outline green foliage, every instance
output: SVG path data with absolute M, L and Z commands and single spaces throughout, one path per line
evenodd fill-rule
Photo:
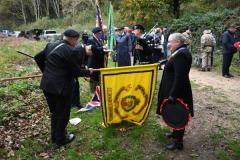
M 159 1 L 148 0 L 144 1 L 140 0 L 122 0 L 120 6 L 120 12 L 125 19 L 131 24 L 142 23 L 140 24 L 145 24 L 146 27 L 149 27 L 155 24 L 158 17 L 161 17 L 161 21 L 162 20 L 169 18 L 170 17 L 165 15 L 167 15 L 167 8 L 166 4 L 162 1 L 157 0 Z
M 211 29 L 217 41 L 217 45 L 220 46 L 221 44 L 221 38 L 223 33 L 229 24 L 240 21 L 240 9 L 238 8 L 232 10 L 228 9 L 219 8 L 215 11 L 210 11 L 206 13 L 200 13 L 194 12 L 196 13 L 189 13 L 184 15 L 179 19 L 175 19 L 171 20 L 169 24 L 172 24 L 168 27 L 170 28 L 172 32 L 182 32 L 186 30 L 187 28 L 191 28 L 193 30 L 193 34 L 192 51 L 195 54 L 199 53 L 200 42 L 200 38 L 202 34 L 202 32 L 206 29 Z
M 47 17 L 44 17 L 42 18 L 37 21 L 36 22 L 21 26 L 19 29 L 20 30 L 29 29 L 29 30 L 34 28 L 41 29 L 53 29 L 57 27 L 58 26 L 63 26 L 64 22 L 63 19 L 51 19 Z

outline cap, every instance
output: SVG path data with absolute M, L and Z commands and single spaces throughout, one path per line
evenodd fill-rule
M 64 36 L 68 37 L 77 38 L 81 35 L 76 31 L 72 29 L 68 29 L 66 30 L 65 30 L 63 34 L 64 34 Z
M 210 34 L 211 32 L 211 30 L 205 30 L 204 29 L 203 34 Z
M 120 28 L 115 29 L 115 31 L 119 31 L 124 30 L 124 27 L 120 27 Z
M 100 27 L 96 27 L 92 29 L 92 33 L 96 34 L 97 33 L 102 31 L 102 29 Z
M 135 27 L 134 25 L 133 30 L 140 29 L 142 31 L 144 31 L 145 30 L 143 26 L 139 24 L 135 25 Z

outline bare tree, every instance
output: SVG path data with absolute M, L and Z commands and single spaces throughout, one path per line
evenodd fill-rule
M 40 0 L 32 0 L 33 8 L 35 16 L 35 18 L 37 21 L 40 17 Z
M 49 7 L 50 5 L 49 0 L 44 1 L 46 2 L 46 15 L 49 16 L 50 15 L 49 11 Z
M 58 18 L 61 16 L 60 13 L 60 4 L 61 0 L 52 0 L 53 8 L 55 13 Z
M 91 6 L 95 6 L 95 0 L 89 0 L 89 2 L 93 5 Z
M 27 23 L 25 10 L 23 2 L 23 0 L 20 0 L 21 4 L 22 18 L 23 16 L 24 24 L 26 24 Z
M 176 18 L 179 18 L 180 16 L 180 0 L 173 0 L 173 13 Z

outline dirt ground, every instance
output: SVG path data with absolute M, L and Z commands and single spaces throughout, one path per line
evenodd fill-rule
M 235 139 L 240 139 L 240 126 L 238 125 L 240 121 L 240 101 L 238 98 L 240 95 L 240 76 L 235 76 L 234 78 L 228 79 L 224 78 L 220 75 L 215 72 L 201 72 L 193 68 L 190 73 L 190 79 L 194 82 L 193 86 L 194 107 L 195 115 L 191 122 L 189 127 L 186 132 L 184 139 L 184 150 L 180 151 L 168 152 L 168 158 L 174 160 L 188 160 L 192 159 L 207 160 L 213 160 L 217 159 L 216 154 L 218 150 L 225 150 L 226 138 Z

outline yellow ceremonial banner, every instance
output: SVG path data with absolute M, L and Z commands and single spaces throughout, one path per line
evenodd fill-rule
M 127 67 L 109 68 L 105 68 L 100 70 L 101 78 L 101 100 L 103 113 L 103 117 L 105 126 L 112 124 L 121 123 L 122 121 L 126 121 L 134 123 L 138 125 L 142 125 L 148 116 L 150 108 L 154 94 L 155 86 L 156 81 L 158 64 L 152 64 L 148 65 L 143 65 Z

